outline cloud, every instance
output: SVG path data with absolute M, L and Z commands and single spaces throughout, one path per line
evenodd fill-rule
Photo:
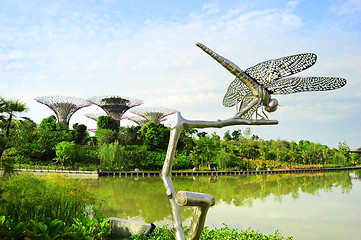
M 342 2 L 336 6 L 332 6 L 331 9 L 336 12 L 336 14 L 341 16 L 348 15 L 352 15 L 359 14 L 361 11 L 361 2 L 357 0 L 349 0 Z

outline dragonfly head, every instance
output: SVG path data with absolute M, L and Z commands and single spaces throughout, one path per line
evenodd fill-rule
M 265 107 L 265 110 L 268 112 L 273 112 L 277 110 L 278 104 L 278 100 L 273 98 L 271 99 L 270 99 Z

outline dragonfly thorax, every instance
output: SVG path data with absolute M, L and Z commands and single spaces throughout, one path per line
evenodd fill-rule
M 271 96 L 268 90 L 265 88 L 261 86 L 258 86 L 258 90 L 259 98 L 262 99 L 262 104 L 267 112 L 273 112 L 277 110 L 278 104 L 278 100 L 273 98 L 271 98 Z

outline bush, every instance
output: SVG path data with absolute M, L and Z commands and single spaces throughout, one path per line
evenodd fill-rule
M 168 145 L 170 133 L 170 129 L 164 126 L 163 124 L 150 121 L 142 128 L 141 137 L 141 139 L 144 145 L 147 149 L 148 150 L 166 150 Z
M 109 144 L 115 142 L 115 141 L 117 138 L 117 132 L 113 130 L 105 129 L 98 129 L 95 133 L 95 134 L 97 141 L 98 145 Z
M 74 160 L 76 159 L 78 151 L 77 150 L 77 145 L 73 142 L 69 142 L 63 141 L 59 143 L 58 143 L 55 148 L 56 150 L 56 154 L 57 158 L 56 159 L 57 163 L 59 163 L 64 166 L 67 165 L 71 165 Z
M 109 219 L 104 219 L 100 220 L 94 219 L 81 215 L 78 219 L 74 219 L 75 223 L 70 226 L 58 219 L 51 220 L 50 218 L 46 218 L 44 222 L 40 222 L 32 220 L 21 222 L 17 224 L 3 216 L 0 216 L 0 237 L 3 239 L 40 239 L 38 240 L 47 239 L 105 239 L 110 233 L 110 226 L 108 223 Z
M 175 158 L 174 164 L 173 165 L 173 169 L 178 170 L 192 169 L 194 167 L 192 158 L 189 156 L 181 154 L 177 154 Z M 164 158 L 163 161 L 164 163 Z
M 284 238 L 280 235 L 277 230 L 274 235 L 268 235 L 251 230 L 252 231 L 246 231 L 235 229 L 229 229 L 226 225 L 222 228 L 210 229 L 207 227 L 204 228 L 201 235 L 199 239 L 202 240 L 208 240 L 215 239 L 219 240 L 226 239 L 242 239 L 246 240 L 247 239 L 252 240 L 250 239 L 269 240 L 278 240 L 283 239 L 290 240 L 294 238 L 291 236 Z M 149 238 L 144 235 L 145 234 L 132 236 L 130 239 L 139 240 L 154 240 L 158 239 L 167 240 L 175 240 L 175 233 L 174 229 L 168 229 L 166 225 L 160 228 L 156 228 L 153 232 Z M 188 229 L 185 229 L 185 234 L 188 234 Z
M 58 175 L 48 175 L 45 177 L 37 177 L 32 175 L 22 174 L 23 175 L 13 176 L 7 179 L 1 179 L 0 184 L 0 215 L 4 215 L 16 223 L 32 220 L 44 222 L 46 218 L 55 219 L 60 219 L 69 224 L 73 223 L 73 219 L 81 214 L 90 215 L 94 215 L 94 217 L 99 217 L 101 208 L 101 200 L 95 197 L 95 193 L 91 191 L 86 183 L 78 180 L 74 180 Z
M 99 154 L 101 162 L 101 165 L 102 169 L 110 169 L 114 170 L 115 169 L 120 170 L 124 168 L 126 163 L 125 158 L 125 147 L 121 145 L 118 144 L 118 142 L 116 142 L 106 145 L 105 144 L 100 146 L 99 147 Z
M 119 124 L 113 117 L 109 116 L 99 116 L 98 118 L 97 125 L 97 129 L 105 129 L 114 131 L 118 133 L 120 125 Z

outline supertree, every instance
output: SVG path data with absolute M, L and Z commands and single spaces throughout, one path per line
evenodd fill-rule
M 120 121 L 122 118 L 123 114 L 127 111 L 132 108 L 140 105 L 143 104 L 143 101 L 139 99 L 135 98 L 131 98 L 122 96 L 115 96 L 111 95 L 113 96 L 109 96 L 93 97 L 88 99 L 89 102 L 98 106 L 103 109 L 106 113 L 108 115 L 114 118 L 115 120 Z
M 106 113 L 102 112 L 104 113 L 100 113 L 100 112 L 98 113 L 89 113 L 85 114 L 85 116 L 97 122 L 99 116 L 106 115 Z
M 48 96 L 36 97 L 35 99 L 36 101 L 49 107 L 55 114 L 57 118 L 58 122 L 62 122 L 69 126 L 69 122 L 72 115 L 78 110 L 84 107 L 87 107 L 91 105 L 91 103 L 85 99 L 75 97 L 65 96 L 58 96 L 54 95 L 56 96 Z
M 150 121 L 146 119 L 137 115 L 132 115 L 130 116 L 124 116 L 123 119 L 126 119 L 131 121 L 142 127 L 148 122 Z
M 147 122 L 152 121 L 158 123 L 162 122 L 167 120 L 167 116 L 171 115 L 177 112 L 177 110 L 171 108 L 157 107 L 137 107 L 130 110 L 129 111 L 129 112 L 134 114 L 137 116 L 127 116 L 126 118 L 134 122 L 143 127 Z

